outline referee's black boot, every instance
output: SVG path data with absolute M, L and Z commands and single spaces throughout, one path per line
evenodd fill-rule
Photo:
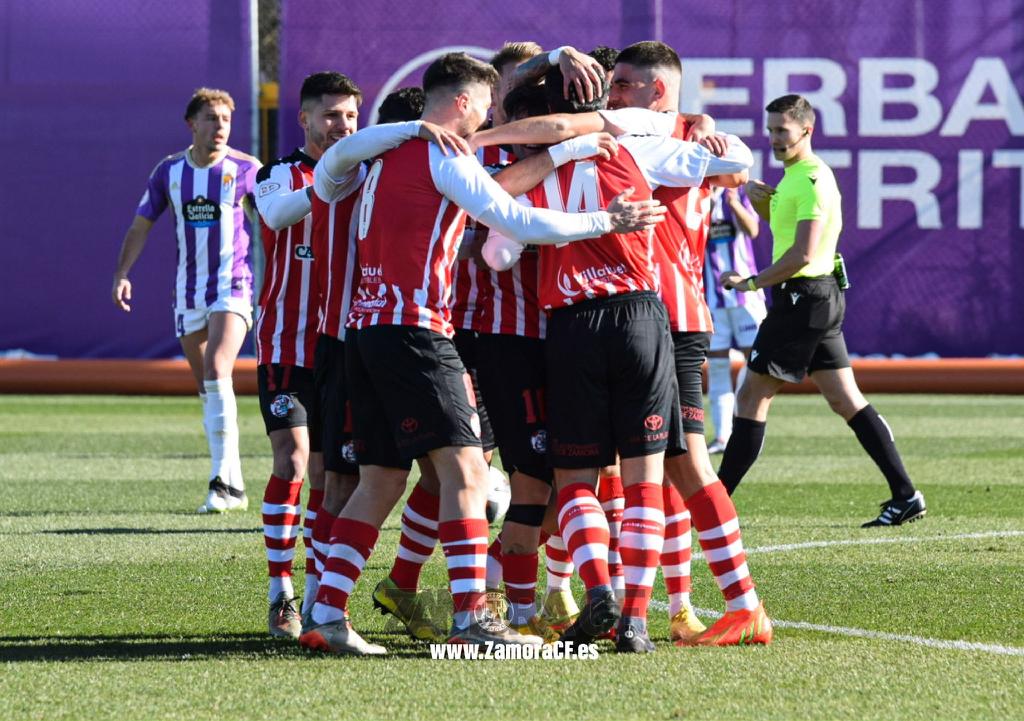
M 862 524 L 861 528 L 895 526 L 915 521 L 925 516 L 927 511 L 924 496 L 920 491 L 916 491 L 910 498 L 901 500 L 897 499 L 891 499 L 881 504 L 881 512 L 877 518 Z

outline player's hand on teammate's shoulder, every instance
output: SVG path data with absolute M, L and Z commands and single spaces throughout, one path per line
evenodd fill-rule
M 697 143 L 705 147 L 716 156 L 720 157 L 724 155 L 727 150 L 728 143 L 725 137 L 717 134 L 715 120 L 706 114 L 701 116 L 699 120 L 691 124 L 684 140 Z
M 566 99 L 570 98 L 570 87 L 575 85 L 577 97 L 590 102 L 602 95 L 605 79 L 605 70 L 597 60 L 569 46 L 565 46 L 560 51 L 558 63 L 564 79 L 563 84 L 563 94 Z
M 428 121 L 422 121 L 418 134 L 419 138 L 433 143 L 439 147 L 444 155 L 449 155 L 449 150 L 458 155 L 472 154 L 469 143 L 456 133 Z
M 626 233 L 649 229 L 664 220 L 667 208 L 655 199 L 634 201 L 629 200 L 636 188 L 630 187 L 615 197 L 606 209 L 611 217 L 612 233 Z
M 131 309 L 128 303 L 131 299 L 132 295 L 132 290 L 131 283 L 126 276 L 115 276 L 112 291 L 112 300 L 120 309 L 129 313 Z
M 755 204 L 765 203 L 769 201 L 772 195 L 776 192 L 775 188 L 759 180 L 751 180 L 745 184 L 745 190 L 749 199 Z

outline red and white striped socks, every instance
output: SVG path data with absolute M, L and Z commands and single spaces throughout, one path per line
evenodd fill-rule
M 669 614 L 670 618 L 680 611 L 684 605 L 690 606 L 692 541 L 691 534 L 691 516 L 681 496 L 672 484 L 666 483 L 663 487 L 663 495 L 665 519 L 665 539 L 660 560 L 670 607 Z
M 574 570 L 574 566 L 571 555 L 567 550 L 559 533 L 548 537 L 545 545 L 546 565 L 546 591 L 549 595 L 552 591 L 570 591 L 570 583 Z
M 287 598 L 295 597 L 291 578 L 295 546 L 302 514 L 301 499 L 302 480 L 294 482 L 271 475 L 265 490 L 262 508 L 265 546 L 270 578 L 268 596 L 270 602 L 274 602 L 280 594 L 284 593 Z
M 312 529 L 312 540 L 315 566 L 317 575 L 321 576 L 330 551 L 332 531 L 337 517 L 329 512 L 322 504 Z
M 662 550 L 665 528 L 665 518 L 663 510 L 662 488 L 659 484 L 640 483 L 625 487 L 625 509 L 623 515 L 619 548 L 621 553 L 625 583 L 625 599 L 622 610 L 622 616 L 631 618 L 645 619 Z
M 502 557 L 502 565 L 505 589 L 505 594 L 511 606 L 510 620 L 513 625 L 518 626 L 526 624 L 536 612 L 536 594 L 538 559 L 538 552 L 530 554 L 514 554 L 504 553 Z
M 620 552 L 620 536 L 624 510 L 626 503 L 621 476 L 603 476 L 599 479 L 597 495 L 605 514 L 609 530 L 609 541 L 608 564 L 612 587 L 621 603 L 625 594 L 626 583 L 624 579 L 622 562 Z
M 691 511 L 693 525 L 698 531 L 698 539 L 710 568 L 725 599 L 728 611 L 756 609 L 759 602 L 746 562 L 737 515 L 733 504 L 723 484 L 719 481 L 702 489 L 685 500 L 686 507 Z
M 610 586 L 611 582 L 608 566 L 608 552 L 609 536 L 607 520 L 592 487 L 584 482 L 565 486 L 558 494 L 558 523 L 562 538 L 588 591 L 597 586 Z
M 379 535 L 378 529 L 369 524 L 349 518 L 338 518 L 334 524 L 331 534 L 330 551 L 321 578 L 316 602 L 312 612 L 312 621 L 317 624 L 334 622 L 344 619 L 348 599 L 371 553 Z
M 454 609 L 453 624 L 456 629 L 462 629 L 470 624 L 474 610 L 485 602 L 485 571 L 489 526 L 485 518 L 471 518 L 439 522 L 438 534 L 446 560 Z
M 314 603 L 319 583 L 319 574 L 316 567 L 312 537 L 314 524 L 322 504 L 324 493 L 323 489 L 310 488 L 306 506 L 306 511 L 303 521 L 303 535 L 305 551 L 305 588 L 302 605 L 302 613 L 308 611 Z
M 501 588 L 503 577 L 503 557 L 502 546 L 499 534 L 490 544 L 487 549 L 486 566 L 486 588 L 490 590 L 496 590 Z
M 407 501 L 401 519 L 401 533 L 397 554 L 389 576 L 399 589 L 411 592 L 417 591 L 422 567 L 431 556 L 438 537 L 438 518 L 440 498 L 425 491 L 421 485 L 417 483 Z

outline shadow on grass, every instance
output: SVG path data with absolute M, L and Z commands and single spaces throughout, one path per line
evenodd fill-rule
M 262 534 L 263 530 L 261 527 L 247 528 L 204 528 L 170 529 L 138 528 L 113 527 L 109 528 L 86 528 L 33 531 L 29 533 L 52 535 L 141 535 L 212 534 Z
M 165 635 L 131 634 L 119 636 L 90 635 L 76 636 L 0 636 L 0 662 L 119 661 L 188 661 L 230 657 L 258 656 L 263 657 L 325 657 L 324 654 L 308 652 L 300 647 L 297 642 L 270 638 L 263 634 L 237 633 L 202 637 L 184 637 Z M 396 644 L 393 638 L 374 638 L 383 634 L 366 634 L 367 639 L 387 645 L 390 657 L 413 658 L 429 658 L 428 646 L 408 641 L 404 644 Z

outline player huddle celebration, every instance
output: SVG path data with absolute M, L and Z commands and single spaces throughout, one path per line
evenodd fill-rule
M 680 645 L 768 644 L 774 633 L 746 560 L 733 493 L 762 450 L 770 402 L 783 385 L 810 378 L 886 477 L 890 497 L 867 526 L 896 526 L 925 515 L 925 503 L 903 466 L 889 426 L 857 390 L 843 338 L 845 272 L 836 251 L 842 223 L 839 192 L 830 168 L 811 152 L 815 113 L 804 97 L 788 94 L 767 104 L 767 134 L 785 175 L 776 188 L 748 177 L 753 155 L 738 137 L 717 132 L 712 117 L 678 112 L 682 63 L 670 46 L 652 41 L 585 54 L 568 46 L 545 52 L 534 42 L 507 43 L 487 64 L 459 52 L 442 56 L 425 69 L 421 88 L 404 88 L 383 101 L 377 125 L 357 131 L 362 94 L 353 80 L 335 71 L 306 77 L 300 91 L 304 145 L 268 166 L 228 146 L 234 101 L 221 90 L 198 89 L 184 112 L 193 144 L 156 165 L 120 252 L 112 298 L 126 312 L 133 293 L 128 275 L 160 213 L 170 208 L 178 241 L 174 325 L 198 386 L 211 457 L 209 489 L 200 513 L 247 509 L 231 370 L 252 321 L 252 280 L 245 212 L 254 203 L 267 262 L 255 321 L 260 405 L 274 457 L 261 508 L 269 573 L 269 632 L 317 650 L 361 656 L 388 652 L 361 637 L 346 607 L 388 516 L 405 495 L 413 462 L 420 473 L 402 512 L 400 542 L 389 575 L 372 590 L 374 605 L 398 618 L 418 640 L 492 647 L 611 639 L 618 653 L 653 653 L 646 618 L 659 566 L 668 595 L 671 639 Z M 724 614 L 708 628 L 690 604 L 691 526 L 724 600 Z M 439 542 L 447 565 L 453 610 L 450 625 L 429 612 L 419 573 Z M 489 494 L 495 450 L 510 477 L 511 499 L 498 536 L 489 542 Z M 761 218 L 771 225 L 772 263 L 758 272 L 752 251 Z M 301 525 L 306 552 L 304 597 L 300 609 L 292 583 L 293 556 Z M 705 441 L 701 369 L 707 359 L 715 443 Z M 733 394 L 729 349 L 745 352 L 748 362 Z M 547 572 L 547 592 L 536 598 L 541 547 Z M 587 592 L 577 601 L 569 588 L 577 572 Z M 300 492 L 307 473 L 310 485 L 304 511 Z M 709 453 L 725 452 L 716 474 Z

